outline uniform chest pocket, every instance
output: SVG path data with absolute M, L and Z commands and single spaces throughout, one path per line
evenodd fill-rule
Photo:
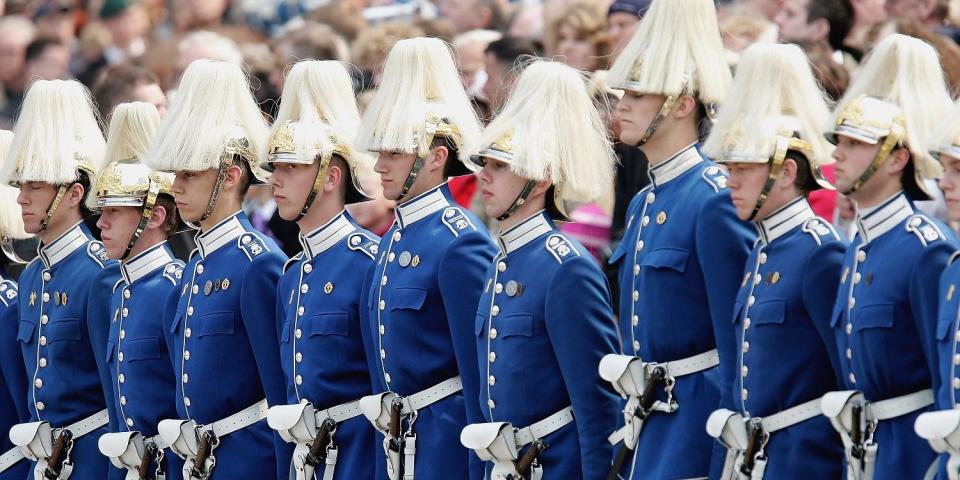
M 641 267 L 661 268 L 673 270 L 682 273 L 685 271 L 689 255 L 689 251 L 681 248 L 667 247 L 663 247 L 654 250 L 643 257 L 640 262 Z
M 122 349 L 126 360 L 133 361 L 137 361 L 151 359 L 159 359 L 161 356 L 161 351 L 160 338 L 156 337 L 146 337 L 142 338 L 128 340 L 122 344 Z
M 747 315 L 750 319 L 752 326 L 771 325 L 783 324 L 785 317 L 786 305 L 786 301 L 782 300 L 769 300 L 756 304 L 747 311 Z
M 878 304 L 872 305 L 864 306 L 854 311 L 852 322 L 853 326 L 853 331 L 858 331 L 879 328 L 892 328 L 894 325 L 894 319 L 895 309 L 893 304 Z
M 496 326 L 500 334 L 503 338 L 514 337 L 533 337 L 534 331 L 533 314 L 512 314 L 501 317 L 503 319 Z
M 391 291 L 388 305 L 391 310 L 413 310 L 417 311 L 421 310 L 426 300 L 427 292 L 425 289 L 409 287 L 395 289 Z
M 333 312 L 329 313 L 321 313 L 310 316 L 303 329 L 309 338 L 318 335 L 324 335 L 349 336 L 350 332 L 350 327 L 349 314 L 344 312 Z
M 74 341 L 81 339 L 81 328 L 79 319 L 69 318 L 64 318 L 50 323 L 47 327 L 45 336 L 49 339 L 50 342 L 65 341 L 69 340 Z
M 198 337 L 218 335 L 231 335 L 235 333 L 236 316 L 234 312 L 214 312 L 200 316 L 195 324 L 191 323 L 191 327 Z
M 22 343 L 26 344 L 31 342 L 34 336 L 34 333 L 36 329 L 36 324 L 29 322 L 21 321 L 19 325 L 18 330 L 17 340 Z

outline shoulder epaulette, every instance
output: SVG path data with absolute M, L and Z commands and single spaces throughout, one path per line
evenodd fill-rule
M 111 261 L 109 257 L 108 258 L 106 248 L 102 242 L 94 240 L 90 240 L 87 245 L 87 255 L 96 262 L 101 268 Z
M 16 283 L 10 280 L 5 280 L 0 283 L 0 300 L 5 306 L 9 306 L 12 301 L 17 298 L 18 292 L 18 287 Z
M 561 234 L 552 234 L 546 240 L 545 247 L 553 256 L 561 265 L 566 259 L 580 256 L 579 252 L 574 245 Z
M 726 188 L 727 180 L 727 174 L 720 168 L 716 166 L 709 166 L 703 170 L 702 175 L 703 180 L 717 192 Z
M 442 212 L 441 219 L 445 226 L 452 232 L 454 236 L 459 236 L 461 232 L 465 231 L 476 230 L 476 228 L 461 208 L 457 207 L 448 207 Z
M 808 220 L 802 225 L 801 230 L 806 233 L 807 233 L 816 241 L 818 245 L 822 244 L 823 239 L 830 239 L 839 240 L 840 238 L 832 225 L 825 220 L 819 217 L 815 217 Z
M 249 260 L 252 261 L 258 256 L 265 252 L 269 252 L 269 249 L 263 240 L 258 235 L 248 232 L 243 234 L 238 238 L 237 243 L 238 247 L 244 252 Z
M 925 247 L 931 243 L 944 239 L 945 237 L 939 227 L 932 221 L 924 215 L 917 213 L 908 218 L 905 228 L 909 232 L 913 233 L 920 240 L 921 244 Z
M 300 252 L 287 260 L 283 266 L 283 272 L 286 273 L 291 266 L 303 258 L 303 252 Z
M 178 260 L 174 260 L 165 266 L 163 272 L 163 277 L 170 281 L 171 283 L 175 285 L 181 281 L 185 265 L 182 261 Z
M 371 259 L 375 259 L 379 251 L 379 239 L 363 232 L 356 232 L 349 235 L 347 243 L 349 249 L 351 250 L 360 252 L 366 255 Z

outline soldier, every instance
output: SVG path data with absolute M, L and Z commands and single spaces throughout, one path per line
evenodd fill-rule
M 97 438 L 107 430 L 108 416 L 103 386 L 110 378 L 104 361 L 109 324 L 108 291 L 119 276 L 118 264 L 107 257 L 104 245 L 93 238 L 83 219 L 90 214 L 84 202 L 103 156 L 104 141 L 93 112 L 88 91 L 76 81 L 36 81 L 29 89 L 17 125 L 9 160 L 0 173 L 2 179 L 21 188 L 18 198 L 25 230 L 40 237 L 39 257 L 30 263 L 20 277 L 19 327 L 18 336 L 29 383 L 27 400 L 31 422 L 13 426 L 9 436 L 35 464 L 33 477 L 49 479 L 100 480 L 106 478 L 109 462 L 97 451 Z
M 163 449 L 167 447 L 157 434 L 159 420 L 176 416 L 175 394 L 176 380 L 164 336 L 166 331 L 163 316 L 156 313 L 157 299 L 165 299 L 175 292 L 182 276 L 183 262 L 174 259 L 166 240 L 174 232 L 177 222 L 175 206 L 171 192 L 172 174 L 154 172 L 139 162 L 160 121 L 158 110 L 150 103 L 134 102 L 119 104 L 112 113 L 106 152 L 107 165 L 97 176 L 94 189 L 96 206 L 101 215 L 97 223 L 109 257 L 121 261 L 121 279 L 115 282 L 109 294 L 111 318 L 106 356 L 112 382 L 103 386 L 110 398 L 111 432 L 102 436 L 98 443 L 101 452 L 132 479 L 153 479 L 167 472 L 174 476 L 183 466 L 174 455 L 164 456 Z
M 626 92 L 616 108 L 622 124 L 621 141 L 639 146 L 649 160 L 651 185 L 637 193 L 630 205 L 623 240 L 609 261 L 620 264 L 620 333 L 624 356 L 610 356 L 600 365 L 602 375 L 628 400 L 624 409 L 625 426 L 611 436 L 611 442 L 622 442 L 613 467 L 627 479 L 693 478 L 707 476 L 713 463 L 718 474 L 724 451 L 703 431 L 708 415 L 719 406 L 734 409 L 727 387 L 734 381 L 730 361 L 717 368 L 720 358 L 735 358 L 735 341 L 730 321 L 742 269 L 756 233 L 739 221 L 730 200 L 725 173 L 697 149 L 699 129 L 710 122 L 719 101 L 726 95 L 730 81 L 712 0 L 654 1 L 633 37 L 610 71 L 610 85 Z
M 298 223 L 303 252 L 287 261 L 278 288 L 276 307 L 281 324 L 280 349 L 286 384 L 286 406 L 271 406 L 267 422 L 286 440 L 297 445 L 292 459 L 296 479 L 374 479 L 374 464 L 369 457 L 375 445 L 375 431 L 361 413 L 358 399 L 373 392 L 361 331 L 360 312 L 365 306 L 363 281 L 370 276 L 378 250 L 379 238 L 360 227 L 343 207 L 370 199 L 361 186 L 361 179 L 373 178 L 372 159 L 354 150 L 345 131 L 356 132 L 360 120 L 348 72 L 339 61 L 304 61 L 293 66 L 286 79 L 279 113 L 273 128 L 268 151 L 272 172 L 271 181 L 280 217 Z
M 198 247 L 184 269 L 182 283 L 166 305 L 167 340 L 177 378 L 176 400 L 179 420 L 161 420 L 159 434 L 177 455 L 185 459 L 183 478 L 287 478 L 290 448 L 266 426 L 267 404 L 285 404 L 283 374 L 280 363 L 275 303 L 276 287 L 285 257 L 274 242 L 254 230 L 241 208 L 241 200 L 250 184 L 262 184 L 266 176 L 260 165 L 268 131 L 241 68 L 224 62 L 202 60 L 193 62 L 184 72 L 173 107 L 161 123 L 144 161 L 150 168 L 177 174 L 171 189 L 183 220 L 199 226 Z
M 734 309 L 733 325 L 740 348 L 734 358 L 722 358 L 737 374 L 735 383 L 723 387 L 731 389 L 736 409 L 718 409 L 708 419 L 707 430 L 729 449 L 722 478 L 841 478 L 842 445 L 820 410 L 820 396 L 837 388 L 839 366 L 830 318 L 845 245 L 828 221 L 816 216 L 806 198 L 811 191 L 833 188 L 822 175 L 820 166 L 829 160 L 832 148 L 820 132 L 830 113 L 803 51 L 795 45 L 758 44 L 747 49 L 738 66 L 733 85 L 703 151 L 728 167 L 730 176 L 727 182 L 739 219 L 754 222 L 760 237 L 746 263 Z
M 20 261 L 13 249 L 14 241 L 30 237 L 24 230 L 19 208 L 16 201 L 18 193 L 15 189 L 6 185 L 0 185 L 0 246 L 2 250 L 0 257 L 0 380 L 0 434 L 7 432 L 13 425 L 29 420 L 26 389 L 28 384 L 26 373 L 17 340 L 18 330 L 17 308 L 18 304 L 18 285 L 4 266 Z M 0 435 L 0 480 L 24 480 L 29 474 L 29 462 L 25 461 L 22 452 L 10 442 L 8 435 Z M 0 130 L 0 169 L 7 158 L 13 138 L 12 131 Z
M 960 254 L 954 253 L 949 259 L 949 265 L 941 275 L 939 289 L 939 314 L 936 327 L 938 382 L 934 393 L 938 411 L 923 413 L 918 416 L 914 427 L 917 434 L 928 441 L 935 451 L 945 453 L 945 462 L 940 466 L 941 478 L 960 480 L 960 444 L 956 440 L 960 423 L 960 411 L 957 406 L 960 401 L 960 349 L 957 344 L 960 340 L 960 296 L 957 291 L 960 281 Z M 932 155 L 939 159 L 944 171 L 939 182 L 945 198 L 950 220 L 954 222 L 960 221 L 960 106 L 955 106 L 949 116 L 943 119 L 939 126 L 932 134 L 930 143 Z
M 368 355 L 375 359 L 371 371 L 378 394 L 361 400 L 364 413 L 385 436 L 384 445 L 389 479 L 421 479 L 482 478 L 482 463 L 459 444 L 459 433 L 467 423 L 482 422 L 473 320 L 484 283 L 484 272 L 494 256 L 495 247 L 476 216 L 455 205 L 445 178 L 470 172 L 460 152 L 479 135 L 479 124 L 458 76 L 449 46 L 434 38 L 416 38 L 397 42 L 386 60 L 382 82 L 362 120 L 358 148 L 380 153 L 375 165 L 386 198 L 397 201 L 395 222 L 385 235 L 369 287 L 364 313 L 369 336 Z
M 934 287 L 957 244 L 947 227 L 916 210 L 913 201 L 930 199 L 924 180 L 938 177 L 942 170 L 926 149 L 928 135 L 942 119 L 950 105 L 937 53 L 929 44 L 912 37 L 892 35 L 880 42 L 836 109 L 835 126 L 827 135 L 835 145 L 837 189 L 856 204 L 857 234 L 846 251 L 830 326 L 834 329 L 846 391 L 827 393 L 822 408 L 845 444 L 849 479 L 888 479 L 921 478 L 934 459 L 934 452 L 912 431 L 916 417 L 934 403 L 933 388 L 940 381 L 936 361 L 937 291 Z
M 480 137 L 481 149 L 470 159 L 483 169 L 478 173 L 486 215 L 499 220 L 499 253 L 488 268 L 475 327 L 481 382 L 480 389 L 485 423 L 468 425 L 462 432 L 461 442 L 493 465 L 488 467 L 488 479 L 512 474 L 519 478 L 547 478 L 600 479 L 608 469 L 613 450 L 605 438 L 616 425 L 617 397 L 604 387 L 595 367 L 605 354 L 619 351 L 608 286 L 600 268 L 582 245 L 560 233 L 554 221 L 569 221 L 564 201 L 593 202 L 612 182 L 613 151 L 606 137 L 604 125 L 586 89 L 584 78 L 579 72 L 558 62 L 538 61 L 525 69 L 504 109 Z

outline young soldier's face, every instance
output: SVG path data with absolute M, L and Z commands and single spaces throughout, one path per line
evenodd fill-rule
M 941 154 L 940 160 L 944 168 L 944 173 L 939 182 L 939 186 L 943 191 L 945 200 L 948 210 L 949 217 L 951 221 L 960 221 L 960 159 L 952 156 Z
M 879 152 L 881 147 L 880 142 L 873 145 L 846 136 L 838 135 L 837 145 L 832 155 L 836 162 L 835 173 L 837 190 L 841 192 L 847 192 L 867 169 Z
M 183 220 L 190 222 L 199 222 L 207 208 L 217 177 L 217 169 L 211 169 L 199 172 L 183 171 L 177 172 L 172 188 L 177 208 Z
M 39 233 L 48 210 L 57 193 L 57 187 L 51 184 L 43 182 L 27 182 L 20 185 L 20 190 L 17 201 L 21 208 L 21 213 L 26 233 L 35 234 Z
M 653 120 L 659 112 L 666 98 L 662 95 L 642 94 L 631 91 L 625 91 L 623 96 L 617 104 L 617 113 L 620 123 L 620 141 L 627 144 L 636 145 L 643 137 Z
M 113 259 L 121 259 L 140 221 L 142 211 L 140 207 L 107 207 L 102 209 L 97 225 L 101 230 L 101 239 L 107 250 L 107 255 Z
M 482 201 L 486 215 L 491 218 L 496 218 L 502 215 L 511 207 L 522 191 L 528 180 L 512 172 L 508 164 L 498 160 L 487 158 L 485 165 L 477 175 L 480 182 Z
M 314 186 L 320 163 L 316 161 L 309 165 L 288 163 L 274 163 L 274 170 L 270 181 L 280 217 L 289 221 L 296 220 L 303 208 L 308 197 Z
M 729 174 L 727 186 L 730 190 L 732 202 L 740 220 L 749 220 L 769 175 L 769 164 L 732 162 L 726 164 Z M 762 208 L 755 218 L 760 220 L 766 215 Z
M 408 153 L 381 151 L 375 164 L 374 169 L 380 176 L 384 197 L 388 199 L 397 200 L 403 200 L 398 198 L 416 159 L 416 153 Z

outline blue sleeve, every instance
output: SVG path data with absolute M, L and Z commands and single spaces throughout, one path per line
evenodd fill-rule
M 938 320 L 939 290 L 931 286 L 939 284 L 939 278 L 948 264 L 949 258 L 956 249 L 956 244 L 952 241 L 938 241 L 927 246 L 921 253 L 914 264 L 909 280 L 909 300 L 916 326 L 928 365 L 932 381 L 932 386 L 935 392 L 939 390 L 941 380 L 937 359 L 937 347 L 936 332 Z
M 719 355 L 721 360 L 719 367 L 723 386 L 734 385 L 736 361 L 728 361 L 737 358 L 736 337 L 731 321 L 736 297 L 740 286 L 742 273 L 756 234 L 747 224 L 739 220 L 731 201 L 729 191 L 723 190 L 705 203 L 697 220 L 696 238 L 697 256 L 703 272 L 709 308 Z M 731 388 L 721 388 L 721 407 L 735 410 L 731 396 Z
M 469 231 L 462 234 L 448 246 L 441 258 L 438 282 L 452 338 L 453 347 L 462 381 L 467 423 L 480 423 L 484 421 L 479 400 L 480 375 L 477 362 L 476 343 L 474 333 L 474 323 L 485 280 L 486 270 L 491 263 L 495 253 L 495 247 L 488 237 L 480 231 Z M 483 466 L 478 457 L 470 455 L 471 478 L 482 478 Z
M 801 299 L 830 357 L 830 361 L 834 371 L 838 387 L 844 385 L 842 369 L 840 362 L 835 333 L 831 326 L 831 318 L 839 286 L 841 270 L 846 246 L 844 241 L 831 241 L 817 248 L 807 260 L 801 284 Z
M 547 332 L 561 371 L 562 379 L 572 402 L 579 441 L 583 479 L 603 478 L 609 470 L 613 449 L 606 437 L 618 427 L 616 423 L 619 399 L 606 387 L 607 383 L 600 378 L 597 367 L 604 355 L 618 352 L 616 326 L 610 304 L 610 295 L 605 278 L 590 257 L 578 257 L 566 261 L 554 275 L 547 293 L 545 315 Z
M 20 422 L 29 421 L 30 416 L 27 403 L 28 394 L 27 389 L 28 382 L 25 367 L 19 345 L 18 338 L 18 298 L 6 299 L 7 306 L 0 310 L 0 355 L 0 370 L 3 378 L 5 389 L 10 394 Z
M 276 308 L 277 287 L 285 259 L 281 253 L 270 252 L 256 257 L 244 275 L 241 297 L 241 315 L 249 337 L 263 388 L 269 405 L 286 405 L 286 394 L 284 376 L 280 362 L 278 323 Z M 278 479 L 288 478 L 293 445 L 283 441 L 276 432 L 272 432 L 277 457 Z
M 109 427 L 112 432 L 118 431 L 117 408 L 113 400 L 112 379 L 106 359 L 107 346 L 112 316 L 110 309 L 110 302 L 113 291 L 113 286 L 120 277 L 119 264 L 111 263 L 106 266 L 95 276 L 87 294 L 86 317 L 86 322 L 90 343 L 97 368 L 104 396 L 105 403 L 109 414 Z

